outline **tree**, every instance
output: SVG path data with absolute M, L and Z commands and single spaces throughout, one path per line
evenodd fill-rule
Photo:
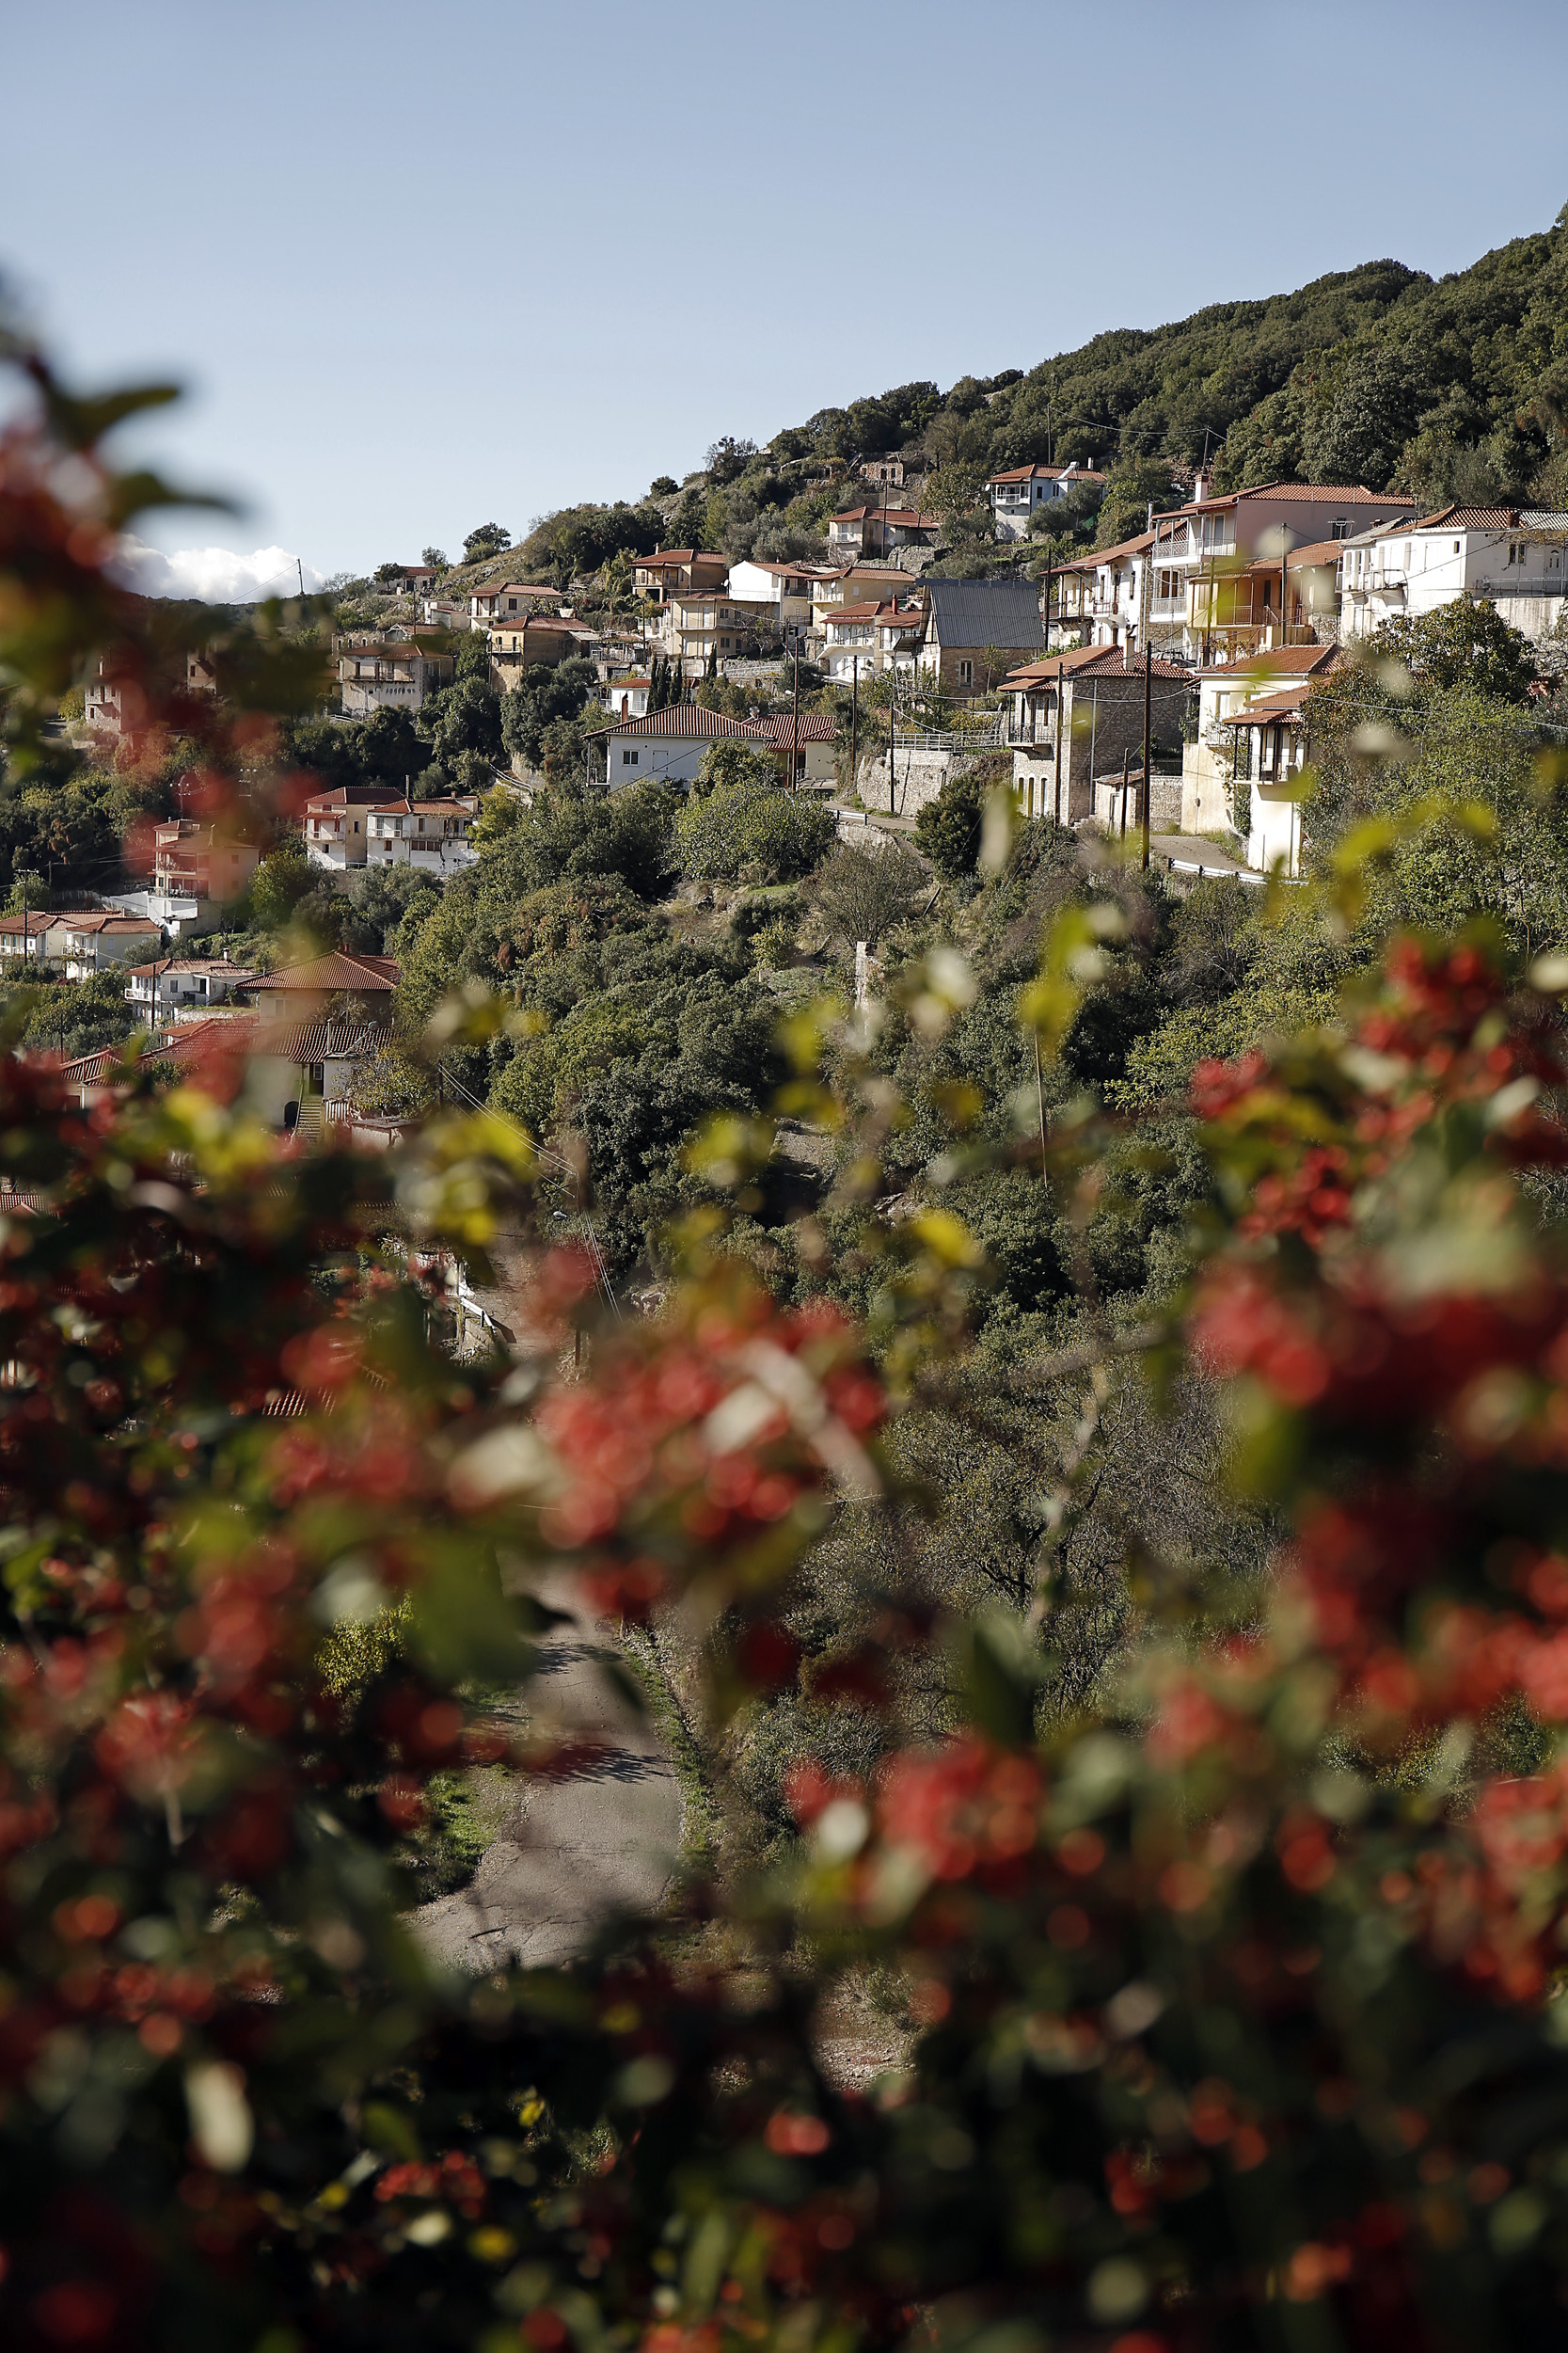
M 429 546 L 420 550 L 420 561 L 423 565 L 430 567 L 439 573 L 448 569 L 450 561 L 445 551 L 438 547 Z
M 928 478 L 923 498 L 923 507 L 940 516 L 950 533 L 958 522 L 977 513 L 984 503 L 987 475 L 983 462 L 959 460 L 943 463 Z
M 533 768 L 541 767 L 545 732 L 555 723 L 576 721 L 598 691 L 597 671 L 590 659 L 576 656 L 557 665 L 532 664 L 523 671 L 501 703 L 501 735 L 506 753 Z M 580 741 L 576 770 L 581 767 Z
M 679 485 L 673 477 L 663 474 L 655 478 L 650 487 L 650 497 L 657 498 L 673 496 L 677 493 Z
M 1454 599 L 1418 618 L 1401 616 L 1384 625 L 1371 642 L 1371 651 L 1401 662 L 1418 685 L 1440 688 L 1463 687 L 1507 703 L 1525 704 L 1537 671 L 1533 647 L 1524 634 L 1503 620 L 1492 603 L 1467 596 Z
M 252 877 L 247 893 L 249 918 L 260 930 L 278 935 L 285 930 L 297 907 L 322 880 L 320 870 L 309 865 L 302 840 L 292 835 L 260 862 Z
M 467 564 L 485 560 L 505 551 L 512 544 L 510 531 L 495 523 L 487 523 L 470 532 L 464 540 L 463 560 Z
M 831 809 L 780 788 L 773 757 L 736 740 L 719 742 L 705 755 L 698 779 L 674 821 L 675 845 L 687 878 L 775 883 L 796 880 L 816 867 L 834 839 L 836 821 Z
M 853 844 L 840 844 L 816 879 L 811 895 L 838 937 L 851 946 L 861 939 L 873 948 L 886 930 L 908 918 L 931 888 L 929 873 L 923 861 L 902 843 L 892 843 L 879 851 Z
M 985 782 L 976 771 L 966 769 L 950 773 L 938 794 L 917 813 L 914 840 L 920 851 L 943 878 L 956 881 L 974 871 L 981 845 L 987 793 Z
M 749 439 L 724 436 L 708 448 L 705 460 L 705 469 L 715 486 L 721 486 L 738 478 L 756 454 L 755 444 Z
M 1180 493 L 1166 458 L 1131 457 L 1120 462 L 1107 477 L 1100 510 L 1095 544 L 1101 548 L 1117 545 L 1146 531 L 1149 507 L 1158 512 L 1179 503 Z
M 407 570 L 404 564 L 390 561 L 378 566 L 373 576 L 376 584 L 388 588 L 402 588 L 407 586 Z

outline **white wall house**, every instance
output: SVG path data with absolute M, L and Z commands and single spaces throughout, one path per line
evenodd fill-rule
M 834 683 L 850 684 L 854 678 L 893 668 L 913 669 L 926 627 L 925 606 L 901 607 L 889 603 L 849 605 L 829 611 L 826 619 L 823 667 Z
M 589 743 L 602 748 L 607 761 L 606 781 L 611 792 L 645 781 L 689 784 L 696 776 L 706 753 L 716 741 L 732 739 L 766 746 L 769 739 L 760 723 L 739 721 L 691 704 L 675 705 L 590 732 Z
M 168 958 L 128 967 L 124 994 L 138 1018 L 149 1023 L 203 1018 L 213 1006 L 228 1000 L 235 991 L 250 985 L 259 977 L 256 971 L 223 959 Z
M 996 540 L 1016 540 L 1025 536 L 1035 509 L 1059 500 L 1079 484 L 1089 483 L 1103 488 L 1104 473 L 1073 462 L 1064 468 L 1037 465 L 1009 469 L 990 478 L 987 485 Z
M 480 804 L 475 795 L 423 802 L 402 798 L 382 801 L 366 812 L 367 827 L 366 862 L 368 868 L 403 864 L 443 878 L 474 865 L 478 856 L 469 839 Z
M 813 620 L 813 594 L 825 582 L 841 577 L 841 568 L 783 564 L 750 558 L 732 566 L 728 584 L 731 596 L 768 609 L 768 626 L 773 634 L 782 636 L 787 628 L 810 629 Z
M 364 718 L 382 708 L 418 710 L 436 689 L 450 684 L 454 668 L 452 657 L 444 650 L 444 632 L 424 637 L 383 637 L 373 634 L 343 636 L 334 640 L 342 712 L 345 717 Z
M 1337 644 L 1273 646 L 1243 663 L 1211 665 L 1199 674 L 1196 737 L 1183 747 L 1180 830 L 1194 834 L 1238 833 L 1245 843 L 1247 862 L 1264 871 L 1277 854 L 1288 855 L 1287 872 L 1299 872 L 1300 818 L 1289 784 L 1306 761 L 1307 725 L 1300 714 L 1311 687 L 1327 676 L 1341 658 Z
M 49 937 L 50 959 L 59 963 L 68 980 L 83 980 L 103 970 L 142 956 L 160 944 L 159 927 L 150 919 L 107 912 L 57 915 Z
M 1341 634 L 1349 640 L 1369 637 L 1388 621 L 1402 617 L 1419 618 L 1466 596 L 1490 601 L 1505 620 L 1537 642 L 1555 628 L 1568 597 L 1568 515 L 1542 511 L 1451 505 L 1411 523 L 1390 525 L 1360 534 L 1346 546 L 1341 575 Z
M 372 787 L 337 787 L 313 796 L 306 803 L 300 820 L 308 861 L 331 872 L 346 872 L 362 868 L 366 864 L 371 808 L 386 795 L 380 788 Z
M 619 719 L 641 718 L 646 712 L 653 681 L 648 675 L 628 675 L 609 679 L 604 686 L 601 698 L 613 716 Z

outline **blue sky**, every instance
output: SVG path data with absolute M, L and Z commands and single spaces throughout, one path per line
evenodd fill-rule
M 582 497 L 638 497 L 657 473 L 689 471 L 720 433 L 752 436 L 895 382 L 1027 366 L 1109 326 L 1151 326 L 1219 298 L 1262 295 L 1384 254 L 1438 274 L 1552 219 L 1568 196 L 1560 130 L 1568 16 L 1560 0 L 1360 0 L 1360 5 L 1068 8 L 1053 1 L 756 6 L 513 5 L 484 9 L 403 0 L 84 0 L 9 14 L 0 166 L 0 268 L 69 367 L 89 381 L 173 374 L 191 396 L 151 439 L 181 477 L 243 496 L 244 518 L 166 517 L 161 548 L 278 549 L 320 575 L 445 546 L 489 518 L 521 534 L 533 516 Z

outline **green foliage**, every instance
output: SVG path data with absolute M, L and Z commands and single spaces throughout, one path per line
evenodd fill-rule
M 463 558 L 464 564 L 472 564 L 489 559 L 506 550 L 512 544 L 510 532 L 499 524 L 487 523 L 470 532 L 464 540 Z
M 1389 659 L 1402 664 L 1418 688 L 1463 688 L 1480 695 L 1516 705 L 1527 704 L 1536 670 L 1535 653 L 1529 640 L 1500 617 L 1495 605 L 1481 599 L 1457 598 L 1420 617 L 1398 617 L 1385 624 L 1369 644 L 1369 657 Z
M 544 761 L 546 733 L 554 723 L 577 721 L 598 692 L 597 673 L 592 660 L 578 656 L 556 665 L 533 664 L 525 669 L 501 701 L 501 737 L 506 753 L 531 768 L 540 769 Z M 573 772 L 581 771 L 580 731 L 576 739 L 578 748 Z
M 944 879 L 956 881 L 974 873 L 980 850 L 986 802 L 986 785 L 974 768 L 952 770 L 937 796 L 917 812 L 914 839 L 920 851 Z
M 924 861 L 901 841 L 891 841 L 879 850 L 841 842 L 816 880 L 811 896 L 836 937 L 852 949 L 861 939 L 874 949 L 886 932 L 909 919 L 919 903 L 931 895 L 930 876 Z
M 699 777 L 674 821 L 674 841 L 684 875 L 692 880 L 783 882 L 805 876 L 818 865 L 833 840 L 836 821 L 831 809 L 780 787 L 772 756 L 737 742 L 721 742 L 706 753 Z
M 27 1050 L 58 1055 L 69 1061 L 121 1041 L 130 1034 L 137 1022 L 125 996 L 126 982 L 123 971 L 114 966 L 75 982 L 59 979 L 10 985 L 2 990 L 4 1018 L 21 1020 L 21 1044 Z
M 261 861 L 252 877 L 246 896 L 249 920 L 261 930 L 275 934 L 284 931 L 298 906 L 319 883 L 319 873 L 308 861 L 303 841 L 292 835 Z
M 1180 492 L 1172 477 L 1168 459 L 1128 455 L 1110 471 L 1098 515 L 1096 545 L 1102 548 L 1119 544 L 1146 531 L 1150 504 L 1157 513 L 1180 502 Z

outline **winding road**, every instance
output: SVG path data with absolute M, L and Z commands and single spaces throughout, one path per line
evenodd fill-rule
M 682 1798 L 673 1760 L 656 1729 L 621 1696 L 597 1661 L 613 1639 L 591 1615 L 574 1583 L 562 1578 L 541 1596 L 568 1618 L 542 1639 L 540 1668 L 527 1692 L 534 1729 L 547 1729 L 564 1741 L 594 1742 L 599 1753 L 557 1779 L 528 1781 L 518 1804 L 464 1888 L 418 1909 L 411 1930 L 432 1961 L 477 1975 L 512 1963 L 531 1967 L 560 1966 L 582 1951 L 604 1918 L 620 1910 L 649 1912 L 659 1903 L 673 1873 L 682 1832 Z

